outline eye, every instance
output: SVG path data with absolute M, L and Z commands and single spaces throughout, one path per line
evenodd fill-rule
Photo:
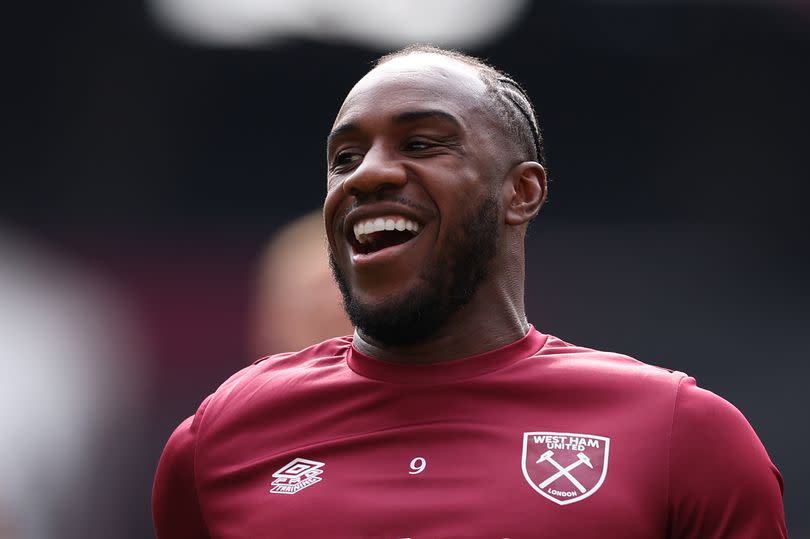
M 331 168 L 334 170 L 341 170 L 350 166 L 353 164 L 362 160 L 363 155 L 357 152 L 351 151 L 340 151 L 334 157 Z
M 418 139 L 412 140 L 406 142 L 402 148 L 406 151 L 421 151 L 430 149 L 439 145 L 436 143 L 422 139 Z
M 438 135 L 420 135 L 411 137 L 404 140 L 401 147 L 401 151 L 408 153 L 414 154 L 414 157 L 429 157 L 443 155 L 449 152 L 453 153 L 461 150 L 461 146 L 457 137 L 452 135 L 448 136 Z

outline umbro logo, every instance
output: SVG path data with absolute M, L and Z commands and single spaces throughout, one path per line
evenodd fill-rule
M 269 493 L 282 494 L 294 494 L 321 481 L 323 477 L 319 477 L 323 472 L 322 468 L 326 463 L 302 458 L 295 458 L 275 472 L 272 477 L 276 478 L 272 483 L 272 488 Z

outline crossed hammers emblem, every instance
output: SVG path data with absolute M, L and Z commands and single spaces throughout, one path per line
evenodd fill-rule
M 557 468 L 558 472 L 543 481 L 538 487 L 544 488 L 559 478 L 565 476 L 583 495 L 587 490 L 570 472 L 574 469 L 583 464 L 590 468 L 593 468 L 591 461 L 584 453 L 580 452 L 577 455 L 577 461 L 565 467 L 563 467 L 552 458 L 555 452 L 548 450 L 539 457 L 536 463 L 547 461 Z

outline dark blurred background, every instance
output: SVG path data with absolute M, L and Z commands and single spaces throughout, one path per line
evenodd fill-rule
M 61 302 L 67 320 L 87 322 L 64 340 L 102 339 L 101 367 L 86 367 L 91 386 L 109 389 L 91 400 L 87 388 L 75 391 L 88 410 L 111 407 L 111 417 L 91 420 L 99 444 L 83 450 L 76 431 L 34 445 L 51 447 L 44 457 L 23 449 L 0 458 L 0 521 L 12 530 L 37 521 L 42 530 L 19 537 L 150 537 L 149 493 L 156 460 L 171 430 L 231 373 L 255 358 L 247 343 L 257 258 L 268 237 L 283 224 L 322 203 L 325 183 L 325 138 L 344 95 L 378 55 L 413 40 L 433 41 L 485 57 L 523 83 L 534 100 L 544 129 L 551 178 L 550 199 L 530 231 L 527 294 L 529 318 L 540 330 L 579 344 L 627 353 L 647 362 L 685 371 L 744 411 L 786 479 L 785 501 L 791 537 L 810 537 L 807 452 L 809 440 L 808 247 L 810 180 L 806 158 L 810 135 L 810 4 L 804 0 L 621 0 L 449 2 L 442 9 L 427 2 L 276 2 L 193 0 L 152 0 L 146 3 L 92 1 L 23 7 L 6 21 L 4 150 L 0 169 L 0 267 L 12 276 L 0 292 L 31 290 L 15 300 L 3 299 L 4 319 L 18 322 L 17 345 L 0 353 L 4 382 L 47 409 L 33 419 L 22 396 L 3 417 L 17 428 L 0 435 L 7 444 L 44 430 L 69 408 L 71 362 L 55 367 L 64 349 L 30 301 Z M 51 499 L 52 511 L 16 519 L 16 512 L 39 502 L 16 494 L 30 484 L 49 489 L 46 479 L 31 480 L 24 472 L 75 441 L 75 453 L 94 455 L 78 479 L 84 494 Z M 13 374 L 29 348 L 54 342 L 41 373 L 30 374 L 30 391 Z M 93 532 L 74 522 L 52 531 L 62 514 L 85 512 L 96 520 Z M 57 283 L 77 296 L 44 293 L 42 283 Z

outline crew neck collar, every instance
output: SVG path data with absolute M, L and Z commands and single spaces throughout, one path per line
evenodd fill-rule
M 409 364 L 386 361 L 367 356 L 355 349 L 353 345 L 347 350 L 347 364 L 356 373 L 367 378 L 394 383 L 435 383 L 450 382 L 470 378 L 500 369 L 518 360 L 536 354 L 546 343 L 548 336 L 540 333 L 531 324 L 526 335 L 514 342 L 499 348 L 471 356 L 434 363 Z

